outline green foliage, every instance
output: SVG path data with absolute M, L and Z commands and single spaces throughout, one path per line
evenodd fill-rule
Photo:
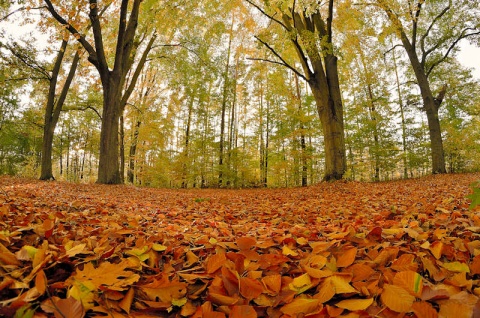
M 469 208 L 472 209 L 479 205 L 480 205 L 480 181 L 479 181 L 472 183 L 471 186 L 470 186 L 473 192 L 473 193 L 467 196 L 468 198 L 472 200 L 472 201 Z

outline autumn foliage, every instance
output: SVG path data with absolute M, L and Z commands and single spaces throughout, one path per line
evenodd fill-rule
M 165 190 L 120 186 L 88 185 L 41 181 L 4 177 L 0 177 L 0 316 L 13 317 L 247 317 L 446 317 L 465 318 L 480 315 L 480 208 L 469 209 L 469 187 L 480 175 L 438 175 L 415 180 L 374 183 L 344 182 L 325 183 L 307 188 L 264 190 Z

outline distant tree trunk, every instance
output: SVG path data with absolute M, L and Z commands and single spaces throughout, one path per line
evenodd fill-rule
M 135 180 L 134 175 L 135 177 L 135 169 L 136 153 L 138 141 L 139 131 L 142 122 L 139 120 L 137 120 L 133 130 L 133 134 L 130 147 L 129 154 L 129 167 L 127 173 L 127 178 L 128 182 L 133 184 Z
M 403 172 L 403 178 L 406 179 L 408 178 L 408 173 L 407 154 L 406 131 L 406 124 L 405 117 L 404 108 L 401 89 L 399 77 L 398 73 L 397 62 L 395 53 L 394 49 L 392 53 L 393 55 L 394 71 L 395 71 L 397 91 L 401 118 L 402 134 L 402 142 L 403 154 L 402 158 L 404 167 Z
M 43 180 L 54 180 L 52 165 L 52 153 L 54 133 L 59 117 L 69 89 L 74 77 L 80 58 L 78 51 L 74 56 L 66 81 L 61 91 L 60 95 L 57 100 L 55 92 L 57 87 L 58 78 L 65 52 L 67 47 L 68 41 L 65 39 L 61 42 L 61 46 L 56 58 L 55 63 L 50 80 L 49 90 L 47 99 L 47 103 L 45 111 L 43 133 L 41 170 L 40 179 Z
M 229 39 L 227 51 L 226 62 L 225 68 L 223 76 L 224 83 L 222 96 L 221 113 L 220 133 L 219 152 L 219 165 L 218 186 L 221 187 L 224 185 L 224 159 L 225 137 L 226 108 L 228 103 L 229 79 L 230 61 L 231 49 L 233 37 L 233 31 L 234 17 L 232 14 L 232 21 L 229 35 Z
M 120 117 L 120 130 L 119 134 L 120 150 L 120 155 L 119 153 L 120 161 L 120 175 L 121 183 L 124 183 L 125 163 L 125 137 L 124 122 L 124 118 L 123 113 Z
M 194 91 L 191 96 L 191 98 L 188 107 L 187 123 L 185 133 L 185 138 L 183 158 L 182 169 L 182 183 L 181 187 L 183 188 L 187 188 L 188 186 L 188 167 L 187 162 L 189 158 L 189 150 L 190 134 L 193 109 L 194 102 L 196 91 Z
M 308 170 L 307 161 L 306 147 L 305 132 L 305 128 L 303 122 L 302 101 L 300 87 L 298 78 L 298 74 L 294 74 L 295 85 L 296 91 L 297 96 L 296 97 L 298 105 L 298 109 L 300 120 L 300 136 L 301 158 L 301 185 L 304 187 L 308 185 L 308 181 L 307 174 Z
M 380 149 L 379 138 L 377 118 L 376 109 L 374 100 L 373 91 L 371 85 L 371 83 L 367 83 L 367 87 L 369 102 L 369 107 L 370 119 L 372 122 L 373 129 L 374 145 L 374 181 L 380 181 L 380 158 L 379 153 Z

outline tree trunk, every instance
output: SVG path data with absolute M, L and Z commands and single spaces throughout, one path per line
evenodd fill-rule
M 59 119 L 61 110 L 65 101 L 67 94 L 74 77 L 80 58 L 78 51 L 74 56 L 66 81 L 57 100 L 55 99 L 56 95 L 55 93 L 58 79 L 64 55 L 68 42 L 69 41 L 63 39 L 60 50 L 56 58 L 55 64 L 52 73 L 44 118 L 42 149 L 41 169 L 40 180 L 54 180 L 52 165 L 52 152 L 54 132 Z
M 416 55 L 411 46 L 407 46 L 406 49 L 413 67 L 422 96 L 424 109 L 426 113 L 429 130 L 432 164 L 432 173 L 446 173 L 444 152 L 441 131 L 440 122 L 438 114 L 439 107 L 443 98 L 444 91 L 440 93 L 442 96 L 438 98 L 434 98 L 428 79 Z
M 434 98 L 425 68 L 425 55 L 424 55 L 421 63 L 416 51 L 416 37 L 414 36 L 412 41 L 410 41 L 394 13 L 386 5 L 384 9 L 392 22 L 392 23 L 397 24 L 397 29 L 401 41 L 408 56 L 420 89 L 423 102 L 424 109 L 426 113 L 429 129 L 430 144 L 431 148 L 432 168 L 432 173 L 446 173 L 444 152 L 438 111 L 444 96 L 446 88 L 445 85 L 437 98 Z M 417 28 L 414 28 L 415 34 Z
M 408 173 L 407 154 L 406 131 L 406 123 L 404 109 L 401 89 L 399 77 L 398 72 L 397 62 L 395 53 L 394 49 L 392 53 L 393 57 L 393 62 L 396 79 L 396 85 L 398 97 L 398 101 L 400 110 L 402 130 L 402 138 L 403 156 L 402 156 L 404 168 L 403 171 L 403 178 L 406 179 L 408 178 Z
M 104 94 L 103 111 L 101 127 L 100 142 L 99 163 L 97 183 L 106 184 L 117 184 L 121 183 L 119 164 L 119 144 L 118 139 L 120 111 L 121 95 L 121 89 L 113 77 L 108 81 L 110 85 L 104 85 L 103 88 Z
M 309 80 L 309 84 L 315 99 L 319 115 L 322 125 L 322 129 L 324 138 L 325 160 L 325 164 L 324 181 L 337 180 L 342 178 L 346 170 L 345 142 L 344 133 L 343 108 L 341 98 L 336 57 L 332 55 L 327 55 L 325 59 L 325 65 L 326 77 L 322 76 L 322 73 L 317 73 L 316 76 Z
M 137 120 L 134 130 L 131 142 L 129 153 L 129 167 L 127 173 L 127 178 L 128 182 L 134 184 L 136 153 L 138 141 L 139 131 L 141 125 L 141 121 Z
M 124 118 L 123 113 L 120 117 L 120 129 L 119 133 L 120 153 L 119 155 L 120 159 L 120 175 L 121 183 L 124 183 L 125 163 L 125 139 L 124 122 Z

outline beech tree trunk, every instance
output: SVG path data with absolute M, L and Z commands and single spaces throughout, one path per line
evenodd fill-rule
M 123 109 L 120 108 L 121 98 L 121 88 L 113 78 L 109 81 L 111 85 L 103 85 L 103 96 L 104 100 L 103 105 L 103 111 L 101 127 L 100 142 L 99 165 L 97 183 L 108 184 L 117 184 L 121 183 L 121 180 L 119 168 L 119 143 L 118 139 L 119 127 L 119 119 Z
M 438 111 L 446 92 L 446 86 L 443 87 L 436 98 L 434 97 L 431 89 L 427 71 L 425 65 L 428 54 L 435 52 L 432 50 L 425 50 L 423 46 L 424 42 L 421 42 L 422 46 L 421 60 L 417 54 L 417 31 L 418 19 L 420 15 L 422 7 L 421 2 L 417 5 L 415 10 L 412 14 L 413 22 L 411 39 L 407 36 L 406 32 L 398 18 L 389 6 L 382 0 L 379 1 L 393 25 L 397 28 L 397 32 L 408 56 L 421 92 L 424 109 L 426 113 L 429 129 L 430 145 L 430 149 L 432 161 L 432 173 L 446 173 L 444 152 Z M 453 48 L 462 36 L 450 47 Z M 435 18 L 440 20 L 442 13 Z M 433 27 L 435 20 L 430 26 Z M 428 36 L 428 31 L 424 36 Z M 421 41 L 426 40 L 423 37 Z M 449 55 L 447 54 L 444 59 Z
M 346 160 L 343 113 L 343 107 L 341 99 L 338 75 L 337 59 L 334 55 L 330 55 L 325 58 L 325 72 L 326 76 L 316 76 L 308 81 L 316 102 L 318 112 L 322 125 L 322 129 L 324 138 L 325 160 L 325 164 L 324 181 L 337 180 L 342 179 L 346 169 Z
M 429 129 L 430 144 L 432 163 L 432 173 L 446 173 L 444 152 L 441 131 L 440 122 L 438 114 L 439 108 L 444 97 L 446 89 L 446 86 L 441 90 L 436 98 L 433 95 L 428 78 L 422 65 L 415 51 L 415 47 L 410 44 L 407 37 L 403 34 L 401 38 L 413 68 L 422 97 L 424 109 L 426 113 Z
M 52 153 L 54 132 L 59 119 L 61 110 L 65 101 L 67 94 L 74 77 L 80 58 L 78 51 L 74 56 L 68 75 L 58 99 L 56 99 L 56 91 L 58 78 L 65 52 L 67 47 L 68 41 L 64 39 L 57 56 L 50 80 L 49 90 L 47 98 L 47 103 L 44 116 L 44 121 L 42 147 L 41 166 L 40 180 L 54 180 L 52 165 Z

